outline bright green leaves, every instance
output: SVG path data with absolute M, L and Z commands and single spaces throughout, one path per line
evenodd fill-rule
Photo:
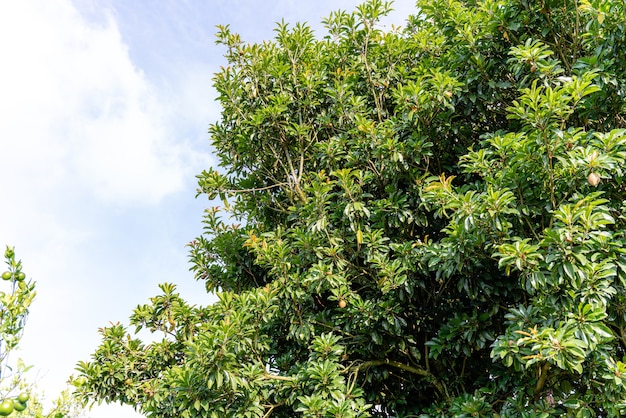
M 207 412 L 241 411 L 242 415 L 256 411 L 252 416 L 263 416 L 263 410 L 258 401 L 259 391 L 264 385 L 265 365 L 257 360 L 268 358 L 268 340 L 256 318 L 263 318 L 268 322 L 277 309 L 271 290 L 262 288 L 242 295 L 221 292 L 219 302 L 207 309 L 190 308 L 182 302 L 172 285 L 161 285 L 163 294 L 150 299 L 151 305 L 137 306 L 130 322 L 140 330 L 143 325 L 152 332 L 165 331 L 165 338 L 148 345 L 128 334 L 124 326 L 117 324 L 101 329 L 103 343 L 94 354 L 91 362 L 80 362 L 78 370 L 86 378 L 77 389 L 83 397 L 110 400 L 118 396 L 127 403 L 138 404 L 160 416 L 206 416 Z M 223 392 L 230 397 L 216 402 Z M 188 367 L 179 367 L 183 360 Z
M 355 171 L 348 169 L 343 169 L 330 173 L 337 177 L 339 186 L 343 188 L 344 193 L 343 197 L 346 202 L 343 213 L 349 221 L 350 228 L 355 234 L 357 245 L 360 246 L 363 242 L 363 230 L 369 230 L 369 226 L 367 221 L 370 217 L 371 213 L 364 202 L 356 200 L 357 195 L 365 198 L 370 197 L 368 193 L 363 193 L 362 186 L 369 180 L 368 176 L 371 175 L 369 172 Z
M 225 175 L 229 180 L 229 189 L 238 193 L 283 188 L 285 195 L 275 196 L 274 204 L 282 210 L 288 202 L 302 200 L 301 183 L 304 167 L 309 164 L 305 150 L 317 141 L 311 131 L 321 99 L 310 91 L 319 87 L 319 80 L 325 73 L 323 60 L 319 65 L 312 65 L 312 58 L 323 54 L 314 40 L 311 29 L 306 25 L 297 24 L 291 31 L 284 22 L 277 29 L 276 43 L 244 46 L 227 28 L 223 28 L 218 39 L 230 49 L 228 57 L 236 70 L 227 67 L 215 77 L 215 85 L 220 94 L 220 100 L 225 106 L 224 119 L 210 128 L 213 144 L 223 157 L 223 166 L 227 168 Z M 203 176 L 211 188 L 219 178 L 210 171 Z M 253 209 L 248 206 L 236 205 L 242 213 Z M 300 107 L 293 115 L 291 105 L 295 101 Z M 268 155 L 272 155 L 273 163 L 267 160 Z
M 466 393 L 453 400 L 450 407 L 449 412 L 455 416 L 460 418 L 481 417 L 493 417 L 493 410 L 491 406 L 484 396 L 475 396 Z
M 332 416 L 353 417 L 365 417 L 370 415 L 366 412 L 371 406 L 364 403 L 362 390 L 355 386 L 354 374 L 350 375 L 350 379 L 346 380 L 344 375 L 348 370 L 339 363 L 341 355 L 344 351 L 344 347 L 339 344 L 340 337 L 327 333 L 315 338 L 311 346 L 311 356 L 309 361 L 299 373 L 297 377 L 300 387 L 304 388 L 303 392 L 311 394 L 296 397 L 299 404 L 295 410 L 305 417 Z
M 352 13 L 336 12 L 324 21 L 329 35 L 317 41 L 308 25 L 278 24 L 274 41 L 248 45 L 223 26 L 217 41 L 226 48 L 227 65 L 213 78 L 223 115 L 209 128 L 220 169 L 210 168 L 198 176 L 199 192 L 222 200 L 222 207 L 206 210 L 202 235 L 189 245 L 193 272 L 220 300 L 208 308 L 188 307 L 167 284 L 161 295 L 138 307 L 131 318 L 135 326 L 164 333 L 164 340 L 147 346 L 116 324 L 103 330 L 103 342 L 92 362 L 82 365 L 87 397 L 133 403 L 152 416 L 248 416 L 252 417 L 335 416 L 619 416 L 626 401 L 622 377 L 626 343 L 626 198 L 623 180 L 626 152 L 623 99 L 626 49 L 622 4 L 616 1 L 557 2 L 420 0 L 406 30 L 381 27 L 376 20 L 389 11 L 389 3 L 370 0 Z
M 607 314 L 604 308 L 600 304 L 593 305 L 586 303 L 580 303 L 577 308 L 576 312 L 570 312 L 568 315 L 568 323 L 573 323 L 573 326 L 576 331 L 576 336 L 585 343 L 588 348 L 595 350 L 600 344 L 604 344 L 613 340 L 614 336 L 608 325 L 604 322 L 607 318 Z
M 15 259 L 14 249 L 7 246 L 4 253 L 5 260 L 8 270 L 8 282 L 3 285 L 4 291 L 0 291 L 0 307 L 2 315 L 2 321 L 0 321 L 0 362 L 4 364 L 4 360 L 8 354 L 16 348 L 20 340 L 29 310 L 31 304 L 35 297 L 34 283 L 24 281 L 21 261 Z
M 417 120 L 426 125 L 430 124 L 439 112 L 445 111 L 446 108 L 453 110 L 454 108 L 452 99 L 455 94 L 458 94 L 463 84 L 453 77 L 450 72 L 439 69 L 428 69 L 417 80 L 408 82 L 404 85 L 399 86 L 394 93 L 394 97 L 399 104 L 398 110 L 405 112 L 406 118 L 411 121 Z
M 14 248 L 7 246 L 4 252 L 4 257 L 6 265 L 6 270 L 3 274 L 3 279 L 0 283 L 1 288 L 0 295 L 0 373 L 1 377 L 0 384 L 0 395 L 3 400 L 9 395 L 19 392 L 26 384 L 23 380 L 23 374 L 32 367 L 25 366 L 22 360 L 18 358 L 16 367 L 9 362 L 10 355 L 14 353 L 18 346 L 22 337 L 31 305 L 36 295 L 35 284 L 32 280 L 26 281 L 21 260 L 16 260 Z
M 607 321 L 607 310 L 621 285 L 617 280 L 617 262 L 620 252 L 609 244 L 615 238 L 612 229 L 616 221 L 612 213 L 614 203 L 602 197 L 602 193 L 591 193 L 584 195 L 572 191 L 571 202 L 561 202 L 557 208 L 549 213 L 547 228 L 533 231 L 533 238 L 513 237 L 507 242 L 500 245 L 494 254 L 505 273 L 510 276 L 515 270 L 527 292 L 533 297 L 535 308 L 522 308 L 508 317 L 511 322 L 506 332 L 493 343 L 492 356 L 518 371 L 533 367 L 548 380 L 567 373 L 581 374 L 597 357 L 604 358 L 610 355 L 614 332 Z M 491 143 L 497 146 L 490 158 L 500 152 L 503 144 L 511 150 L 517 165 L 519 160 L 515 145 L 499 139 L 491 138 Z M 589 151 L 577 144 L 582 151 L 579 164 L 586 167 L 599 156 L 599 151 Z M 488 167 L 478 153 L 472 153 L 471 160 L 481 166 Z M 583 181 L 569 183 L 570 187 L 588 190 Z M 545 387 L 546 380 L 539 378 L 534 396 Z M 559 174 L 555 179 L 555 187 L 559 187 L 560 179 L 566 180 Z M 535 211 L 522 209 L 522 217 Z M 503 175 L 495 181 L 506 180 Z M 590 141 L 587 135 L 583 141 Z
M 512 65 L 513 71 L 517 74 L 526 74 L 530 73 L 532 75 L 538 71 L 542 78 L 550 80 L 563 73 L 563 70 L 559 64 L 559 61 L 553 57 L 553 52 L 542 42 L 528 38 L 524 45 L 511 47 L 509 54 L 513 57 L 509 61 Z M 523 85 L 527 83 L 522 81 Z
M 538 80 L 534 80 L 530 87 L 522 89 L 522 96 L 517 100 L 513 101 L 512 106 L 508 108 L 510 118 L 519 120 L 528 127 L 543 133 L 550 129 L 562 128 L 573 112 L 575 105 L 584 97 L 598 91 L 599 87 L 591 84 L 596 75 L 592 72 L 588 72 L 579 77 L 575 76 L 558 79 L 554 87 L 541 85 Z
M 314 340 L 311 346 L 313 358 L 325 360 L 338 361 L 341 357 L 345 350 L 345 348 L 340 344 L 341 338 L 335 335 L 326 332 Z
M 536 364 L 547 371 L 546 363 L 564 371 L 582 374 L 584 361 L 591 358 L 596 350 L 601 353 L 613 339 L 613 332 L 602 322 L 606 317 L 606 312 L 600 305 L 581 304 L 577 306 L 577 311 L 569 314 L 567 320 L 556 322 L 553 326 L 547 325 L 551 322 L 547 317 L 545 322 L 535 316 L 541 312 L 534 307 L 513 309 L 507 317 L 512 325 L 507 334 L 500 337 L 493 343 L 491 357 L 498 358 L 509 367 L 514 366 L 517 370 L 521 365 L 526 369 Z M 519 321 L 520 315 L 526 318 Z
M 158 285 L 163 294 L 150 299 L 150 304 L 140 305 L 136 307 L 133 314 L 130 318 L 130 323 L 135 326 L 135 332 L 139 332 L 142 328 L 146 328 L 152 333 L 158 331 L 162 332 L 165 336 L 174 336 L 184 341 L 191 339 L 196 331 L 196 318 L 197 311 L 185 303 L 175 291 L 176 286 L 168 283 Z
M 509 128 L 488 134 L 459 160 L 466 174 L 481 178 L 442 175 L 428 179 L 422 189 L 423 204 L 433 212 L 435 218 L 445 219 L 444 236 L 428 245 L 419 247 L 424 265 L 445 283 L 451 281 L 477 300 L 493 295 L 494 289 L 483 284 L 492 279 L 484 265 L 495 259 L 503 275 L 498 279 L 523 290 L 524 304 L 510 303 L 507 325 L 493 343 L 491 356 L 532 380 L 533 390 L 515 389 L 517 399 L 540 399 L 557 379 L 588 379 L 601 374 L 612 377 L 619 366 L 614 362 L 610 373 L 604 363 L 616 349 L 623 354 L 622 344 L 616 346 L 614 336 L 624 331 L 623 322 L 608 321 L 611 315 L 621 318 L 623 311 L 620 293 L 624 291 L 621 276 L 623 235 L 620 231 L 624 222 L 617 217 L 622 201 L 623 132 L 620 128 L 599 132 L 577 126 L 595 120 L 597 115 L 590 118 L 590 104 L 595 103 L 605 80 L 594 68 L 578 65 L 574 75 L 567 70 L 571 64 L 561 56 L 563 45 L 559 40 L 548 42 L 529 36 L 523 44 L 510 48 L 508 64 L 520 92 L 507 108 Z M 466 340 L 469 331 L 475 328 L 476 336 L 489 327 L 471 319 L 477 317 L 466 313 L 453 316 L 427 344 L 434 359 L 472 355 L 470 349 L 480 350 L 475 336 Z M 558 395 L 572 408 L 584 408 L 593 397 L 558 391 Z M 485 276 L 480 291 L 473 290 L 471 277 L 476 266 Z M 457 398 L 450 407 L 461 413 L 457 406 L 479 401 L 478 397 Z M 623 399 L 624 392 L 616 386 L 605 399 Z M 501 25 L 501 32 L 510 40 L 509 25 Z M 456 3 L 447 14 L 460 13 Z M 581 381 L 580 386 L 592 390 L 590 385 Z M 446 12 L 438 11 L 442 20 Z
M 196 333 L 202 315 L 198 309 L 189 307 L 175 292 L 175 285 L 163 284 L 159 286 L 163 293 L 151 299 L 151 304 L 137 306 L 131 318 L 131 323 L 137 332 L 144 328 L 152 333 L 162 332 L 164 337 L 159 341 L 156 337 L 152 344 L 147 345 L 140 339 L 130 335 L 124 326 L 118 323 L 99 329 L 104 341 L 92 356 L 91 362 L 79 362 L 77 369 L 81 375 L 80 382 L 75 384 L 78 395 L 84 400 L 96 398 L 110 401 L 119 396 L 128 403 L 135 404 L 143 403 L 147 408 L 153 408 L 162 416 L 177 416 L 178 409 L 172 409 L 169 399 L 168 389 L 155 377 L 161 375 L 184 357 L 184 348 Z
M 586 356 L 585 349 L 588 345 L 575 337 L 572 327 L 562 326 L 558 329 L 544 328 L 540 331 L 533 329 L 526 331 L 517 331 L 521 336 L 516 343 L 520 346 L 529 349 L 529 354 L 522 357 L 523 364 L 527 367 L 539 362 L 545 362 L 556 365 L 558 368 L 582 373 L 582 363 Z M 545 371 L 547 374 L 547 367 Z
M 596 199 L 597 195 L 591 195 L 573 204 L 564 204 L 553 214 L 552 227 L 544 230 L 542 240 L 537 244 L 531 244 L 529 239 L 514 238 L 511 243 L 502 244 L 494 254 L 499 260 L 499 265 L 509 275 L 513 268 L 521 272 L 530 289 L 539 290 L 543 287 L 545 291 L 565 284 L 575 293 L 579 291 L 583 301 L 591 297 L 594 301 L 606 303 L 609 296 L 614 293 L 611 284 L 616 274 L 614 262 L 609 258 L 600 261 L 600 257 L 607 257 L 606 253 L 594 254 L 598 246 L 605 248 L 612 235 L 605 228 L 615 222 L 604 205 L 607 201 L 603 199 Z
M 436 179 L 432 177 L 429 183 L 424 187 L 422 195 L 425 203 L 433 207 L 435 215 L 449 218 L 449 222 L 445 229 L 446 235 L 431 251 L 426 246 L 423 262 L 428 262 L 429 268 L 436 270 L 438 275 L 448 277 L 480 258 L 489 256 L 485 250 L 493 247 L 508 237 L 509 231 L 513 226 L 518 214 L 515 196 L 509 189 L 499 189 L 489 186 L 482 192 L 471 190 L 457 192 L 452 185 L 453 177 L 442 176 Z
M 15 355 L 24 332 L 30 309 L 36 295 L 34 280 L 28 280 L 21 261 L 16 258 L 14 248 L 7 246 L 4 252 L 6 270 L 3 269 L 0 294 L 0 407 L 4 416 L 10 415 L 15 417 L 32 416 L 40 418 L 73 417 L 82 416 L 83 410 L 74 397 L 66 390 L 62 391 L 51 404 L 46 405 L 47 413 L 44 413 L 43 401 L 44 396 L 36 391 L 36 385 L 28 381 L 28 373 L 34 366 L 28 365 L 20 358 L 10 360 L 11 354 Z
M 504 267 L 507 275 L 509 276 L 513 267 L 520 271 L 534 270 L 543 256 L 538 250 L 540 246 L 529 244 L 530 239 L 521 239 L 517 238 L 514 242 L 501 245 L 498 249 L 498 251 L 493 255 L 499 258 L 499 267 Z
M 617 385 L 623 385 L 624 380 L 626 377 L 626 363 L 620 361 L 616 361 L 608 357 L 605 361 L 608 369 L 606 373 L 602 377 L 607 380 L 611 381 Z
M 188 244 L 190 251 L 191 270 L 194 271 L 196 279 L 203 280 L 206 284 L 207 291 L 223 290 L 228 291 L 237 291 L 266 284 L 266 272 L 261 268 L 253 264 L 253 257 L 244 246 L 247 238 L 247 230 L 237 223 L 227 223 L 223 216 L 219 207 L 213 207 L 205 210 L 205 216 L 203 220 L 203 225 L 206 235 L 202 235 Z
M 226 413 L 241 414 L 250 413 L 254 416 L 262 416 L 263 412 L 260 402 L 261 390 L 268 384 L 266 380 L 270 377 L 262 361 L 268 357 L 269 341 L 263 330 L 263 325 L 256 322 L 259 317 L 269 320 L 276 311 L 275 301 L 269 288 L 243 294 L 221 293 L 219 302 L 212 306 L 207 313 L 212 320 L 203 324 L 198 336 L 193 342 L 187 345 L 186 352 L 188 367 L 173 367 L 170 371 L 171 377 L 177 381 L 180 394 L 181 410 L 198 410 L 198 416 L 203 416 L 203 410 Z
M 203 193 L 207 194 L 209 200 L 215 199 L 219 195 L 224 202 L 226 199 L 225 189 L 227 188 L 228 182 L 227 178 L 212 168 L 204 171 L 198 176 L 198 186 L 199 184 L 198 194 Z

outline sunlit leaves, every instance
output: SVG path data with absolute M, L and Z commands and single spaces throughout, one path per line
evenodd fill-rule
M 94 398 L 132 403 L 155 416 L 343 416 L 619 416 L 626 399 L 622 378 L 626 341 L 626 200 L 623 179 L 626 156 L 623 109 L 626 46 L 622 3 L 615 1 L 553 2 L 420 0 L 404 31 L 377 22 L 391 5 L 371 0 L 351 12 L 334 12 L 324 21 L 328 35 L 318 41 L 308 25 L 278 23 L 275 40 L 248 45 L 226 27 L 219 27 L 218 42 L 224 47 L 227 64 L 213 77 L 223 115 L 209 130 L 220 168 L 210 168 L 198 176 L 199 192 L 222 201 L 222 207 L 206 210 L 202 234 L 189 244 L 192 270 L 220 300 L 208 308 L 187 307 L 170 286 L 133 313 L 132 325 L 164 334 L 165 340 L 148 345 L 129 335 L 120 324 L 102 329 L 104 341 L 91 362 L 80 365 Z
M 499 257 L 499 267 L 505 267 L 506 274 L 509 275 L 513 266 L 520 271 L 531 270 L 538 265 L 540 260 L 543 258 L 539 251 L 539 246 L 535 245 L 529 244 L 529 239 L 518 240 L 513 243 L 504 244 L 499 247 L 498 252 L 494 253 L 494 256 Z

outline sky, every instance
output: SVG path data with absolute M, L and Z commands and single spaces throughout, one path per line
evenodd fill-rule
M 225 61 L 222 47 L 215 45 L 216 24 L 228 24 L 249 43 L 272 39 L 276 21 L 308 22 L 320 37 L 324 34 L 320 20 L 334 10 L 353 10 L 360 0 L 22 0 L 0 2 L 0 229 L 0 246 L 13 245 L 28 277 L 36 281 L 37 297 L 32 307 L 18 357 L 35 367 L 37 384 L 51 400 L 64 387 L 78 360 L 87 360 L 100 341 L 97 329 L 112 322 L 126 323 L 133 308 L 159 293 L 158 283 L 175 282 L 182 296 L 193 304 L 206 305 L 215 300 L 189 272 L 186 244 L 201 233 L 203 210 L 213 204 L 203 196 L 195 198 L 196 174 L 217 164 L 209 143 L 208 126 L 219 119 L 220 111 L 210 79 Z M 140 418 L 129 406 L 95 406 L 87 415 L 93 418 Z M 398 0 L 385 24 L 401 25 L 414 8 L 412 0 Z

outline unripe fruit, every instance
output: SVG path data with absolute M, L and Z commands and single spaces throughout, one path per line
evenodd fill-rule
M 14 400 L 13 401 L 13 406 L 15 410 L 16 411 L 20 412 L 25 410 L 27 406 L 26 403 L 23 403 L 16 399 Z
M 26 403 L 29 399 L 29 394 L 25 392 L 23 392 L 18 395 L 17 400 L 22 403 Z
M 10 271 L 6 271 L 2 273 L 2 279 L 5 280 L 10 280 L 12 277 L 12 273 Z
M 26 276 L 25 277 L 25 273 L 21 272 L 19 272 L 16 276 L 16 280 L 21 281 L 23 281 L 24 280 Z
M 6 416 L 10 415 L 13 411 L 14 410 L 13 401 L 9 399 L 4 399 L 0 404 L 0 416 Z
M 601 179 L 600 177 L 597 173 L 593 172 L 591 172 L 588 176 L 587 180 L 590 185 L 595 187 L 599 184 Z

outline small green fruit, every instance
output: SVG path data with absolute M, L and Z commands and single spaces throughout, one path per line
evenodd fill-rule
M 13 411 L 14 410 L 13 401 L 9 399 L 4 399 L 0 404 L 0 416 L 6 416 L 10 415 Z
M 13 274 L 9 271 L 6 271 L 2 273 L 2 279 L 5 280 L 10 280 L 12 278 Z
M 23 281 L 24 280 L 26 276 L 25 273 L 21 272 L 19 272 L 16 276 L 16 280 L 21 281 Z
M 25 392 L 23 392 L 18 395 L 17 400 L 22 403 L 26 403 L 29 399 L 29 394 Z
M 23 403 L 16 399 L 14 401 L 13 399 L 13 404 L 14 410 L 20 412 L 25 410 L 27 406 L 26 403 Z

